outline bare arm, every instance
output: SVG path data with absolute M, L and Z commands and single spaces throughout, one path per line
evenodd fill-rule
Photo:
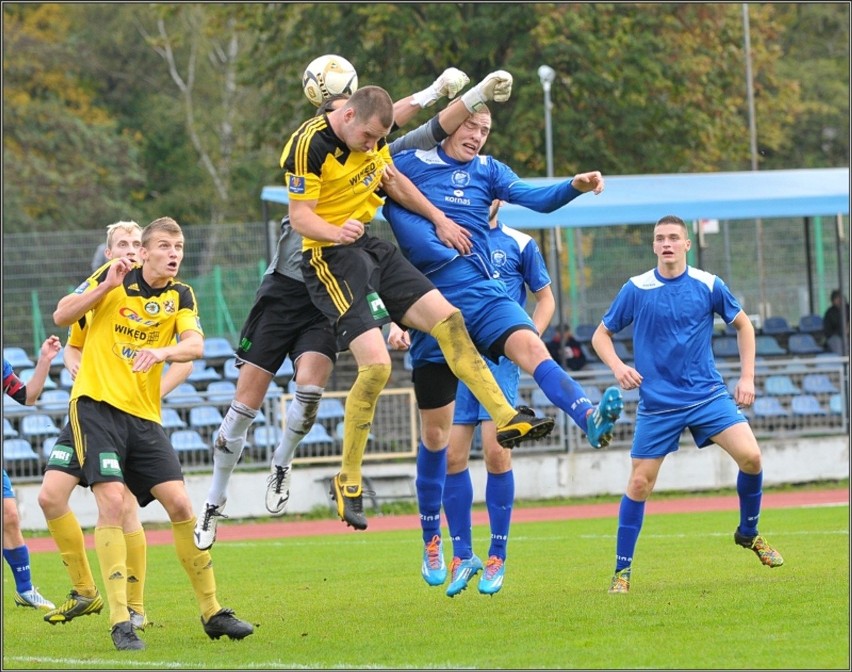
M 54 323 L 58 326 L 70 326 L 98 304 L 106 294 L 121 284 L 124 278 L 135 263 L 128 258 L 123 257 L 114 261 L 110 266 L 106 279 L 92 290 L 81 294 L 73 292 L 65 296 L 58 302 L 57 307 L 53 314 Z
M 745 312 L 740 311 L 732 323 L 737 332 L 737 340 L 740 359 L 741 373 L 734 392 L 734 398 L 737 404 L 748 406 L 754 403 L 755 396 L 755 389 L 754 385 L 756 342 L 754 328 Z
M 352 219 L 347 220 L 342 226 L 336 226 L 319 217 L 315 212 L 317 200 L 309 201 L 291 201 L 289 205 L 290 211 L 290 222 L 293 229 L 304 237 L 312 240 L 344 245 L 354 243 L 364 232 L 364 225 L 360 221 Z
M 159 348 L 143 348 L 139 350 L 133 361 L 132 372 L 147 372 L 156 364 L 162 362 L 189 362 L 202 357 L 204 342 L 202 333 L 192 330 L 186 330 L 180 334 L 180 338 L 178 342 Z
M 70 372 L 72 379 L 75 379 L 78 372 L 82 356 L 82 351 L 80 348 L 66 344 L 63 354 L 63 358 L 65 366 Z
M 613 341 L 613 332 L 609 331 L 601 322 L 593 335 L 591 343 L 598 356 L 611 370 L 622 388 L 626 390 L 638 388 L 642 381 L 642 376 L 638 371 L 621 360 L 616 353 Z
M 61 342 L 57 336 L 51 335 L 44 342 L 41 347 L 38 359 L 35 366 L 33 374 L 26 384 L 26 405 L 33 406 L 43 390 L 46 381 L 48 376 L 52 360 L 61 349 Z
M 544 334 L 549 325 L 555 311 L 555 299 L 553 294 L 552 287 L 549 285 L 534 293 L 536 300 L 536 304 L 532 315 L 532 319 L 538 331 L 539 335 Z

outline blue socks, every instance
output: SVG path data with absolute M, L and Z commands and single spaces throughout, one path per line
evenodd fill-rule
M 446 474 L 447 456 L 447 447 L 435 452 L 430 451 L 419 441 L 416 463 L 416 478 L 415 482 L 424 543 L 430 542 L 435 535 L 441 535 L 441 507 Z
M 456 474 L 447 475 L 444 487 L 443 504 L 453 548 L 453 556 L 468 559 L 473 556 L 472 543 L 472 522 L 471 511 L 473 500 L 473 488 L 469 468 Z
M 740 516 L 739 533 L 752 538 L 758 534 L 758 525 L 762 496 L 762 471 L 754 475 L 749 475 L 739 470 L 736 487 L 740 503 Z
M 568 414 L 584 433 L 587 429 L 587 412 L 594 407 L 579 384 L 572 378 L 552 359 L 546 359 L 534 371 L 534 380 L 551 402 Z
M 617 531 L 616 554 L 616 572 L 631 566 L 638 538 L 643 522 L 644 517 L 645 501 L 633 501 L 625 494 L 622 498 L 619 511 L 619 522 Z
M 490 523 L 491 537 L 489 556 L 496 556 L 504 560 L 506 559 L 506 550 L 511 519 L 515 489 L 514 472 L 510 470 L 500 474 L 488 473 L 485 494 Z
M 12 570 L 16 586 L 17 593 L 22 593 L 31 590 L 33 587 L 31 579 L 30 560 L 28 546 L 24 545 L 13 549 L 3 549 L 3 555 Z

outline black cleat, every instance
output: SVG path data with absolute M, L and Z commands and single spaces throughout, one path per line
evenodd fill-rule
M 130 620 L 118 623 L 112 627 L 111 634 L 116 649 L 121 650 L 141 650 L 146 648 L 144 643 L 138 636 L 135 629 Z
M 232 639 L 240 640 L 254 633 L 254 627 L 249 623 L 236 618 L 232 609 L 222 608 L 206 622 L 201 617 L 201 621 L 205 632 L 211 639 L 218 639 L 224 635 Z
M 361 485 L 342 485 L 339 480 L 340 474 L 336 474 L 331 481 L 330 495 L 336 503 L 339 517 L 350 526 L 357 530 L 366 530 L 367 522 L 363 509 L 363 491 Z
M 509 423 L 497 429 L 497 442 L 505 448 L 513 448 L 525 441 L 540 439 L 545 437 L 551 433 L 555 425 L 554 419 L 547 417 L 536 417 L 531 408 L 520 406 L 517 413 Z

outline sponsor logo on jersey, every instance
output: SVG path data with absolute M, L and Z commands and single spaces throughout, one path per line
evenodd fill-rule
M 116 452 L 105 452 L 99 454 L 99 470 L 101 475 L 108 476 L 121 476 L 122 473 L 118 456 Z
M 378 320 L 383 319 L 389 316 L 389 314 L 382 300 L 377 293 L 374 292 L 367 295 L 367 299 L 373 319 Z
M 152 320 L 148 320 L 129 307 L 123 307 L 119 310 L 119 314 L 126 319 L 149 327 L 156 326 L 160 322 Z

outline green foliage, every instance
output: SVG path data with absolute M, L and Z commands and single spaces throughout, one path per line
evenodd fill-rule
M 428 588 L 419 575 L 421 544 L 419 531 L 349 533 L 326 536 L 218 543 L 213 550 L 220 602 L 257 626 L 255 634 L 241 642 L 209 641 L 202 632 L 192 592 L 170 546 L 150 546 L 146 600 L 153 625 L 142 636 L 149 648 L 142 652 L 116 653 L 108 635 L 106 613 L 78 619 L 65 627 L 47 626 L 34 611 L 12 608 L 12 577 L 4 572 L 4 669 L 101 669 L 130 667 L 141 669 L 567 669 L 849 669 L 848 507 L 764 510 L 760 526 L 785 555 L 785 566 L 771 570 L 760 565 L 753 554 L 732 544 L 735 512 L 647 515 L 638 547 L 630 595 L 608 595 L 617 522 L 611 518 L 515 524 L 512 529 L 504 590 L 491 598 L 478 594 L 475 579 L 466 592 L 450 600 L 441 588 Z M 33 573 L 43 593 L 55 601 L 69 586 L 57 554 L 39 553 L 32 556 Z M 474 527 L 474 548 L 484 554 L 488 541 L 487 528 Z

